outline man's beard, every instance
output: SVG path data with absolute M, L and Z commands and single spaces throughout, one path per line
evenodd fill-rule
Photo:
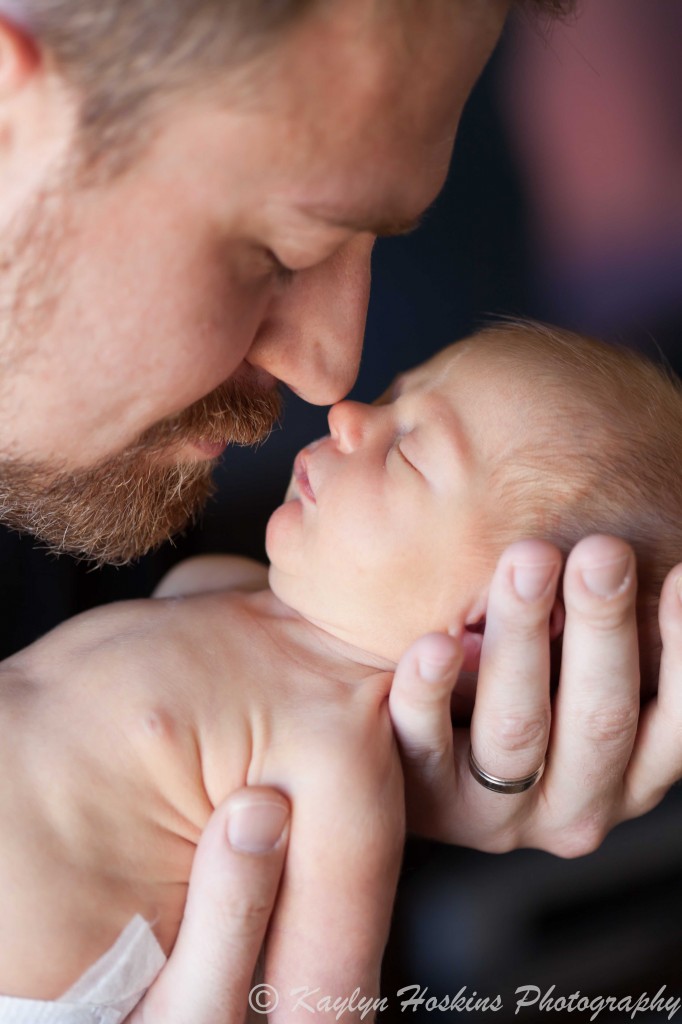
M 56 553 L 67 553 L 101 564 L 123 564 L 155 547 L 194 520 L 213 491 L 212 472 L 216 462 L 205 459 L 182 462 L 175 456 L 188 441 L 249 445 L 264 440 L 279 417 L 281 404 L 276 390 L 262 390 L 249 381 L 228 381 L 176 417 L 162 421 L 144 433 L 134 445 L 90 468 L 68 472 L 52 463 L 30 462 L 11 456 L 11 442 L 4 455 L 0 454 L 0 522 L 37 537 Z M 4 386 L 24 357 L 31 355 L 33 339 L 49 331 L 61 289 L 71 270 L 64 250 L 69 237 L 69 215 L 79 177 L 76 165 L 58 169 L 50 182 L 16 218 L 0 238 L 0 400 Z
M 266 438 L 280 414 L 280 399 L 276 390 L 261 390 L 241 382 L 228 381 L 175 418 L 161 422 L 146 432 L 135 445 L 91 468 L 69 472 L 55 472 L 53 465 L 0 460 L 0 520 L 12 528 L 33 534 L 54 552 L 72 554 L 100 564 L 123 564 L 153 548 L 194 520 L 214 490 L 211 473 L 216 461 L 173 462 L 173 454 L 189 441 L 251 445 Z

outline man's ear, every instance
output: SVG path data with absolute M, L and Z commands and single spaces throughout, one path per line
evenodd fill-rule
M 0 101 L 10 97 L 23 86 L 40 64 L 40 50 L 28 31 L 3 15 L 0 8 Z

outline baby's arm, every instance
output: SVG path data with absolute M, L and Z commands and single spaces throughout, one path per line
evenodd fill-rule
M 386 704 L 377 689 L 368 699 L 339 707 L 339 713 L 325 720 L 299 706 L 295 709 L 300 731 L 293 727 L 291 743 L 284 745 L 266 769 L 263 781 L 275 780 L 289 793 L 293 807 L 291 838 L 281 891 L 266 945 L 266 981 L 280 992 L 281 1004 L 271 1020 L 309 1020 L 311 1006 L 325 995 L 348 996 L 358 987 L 363 998 L 376 999 L 379 992 L 379 967 L 387 938 L 404 838 L 404 803 L 402 774 Z M 343 1019 L 359 1020 L 359 1012 L 348 1011 Z
M 216 554 L 199 556 L 181 561 L 165 575 L 152 593 L 152 597 L 161 598 L 227 590 L 257 591 L 267 586 L 268 572 L 267 568 L 259 562 L 244 557 Z

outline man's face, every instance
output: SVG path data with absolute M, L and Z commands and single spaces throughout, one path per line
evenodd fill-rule
M 461 108 L 502 27 L 507 0 L 436 0 L 404 6 L 404 14 L 368 12 L 366 2 L 343 0 L 307 18 L 252 70 L 247 93 L 206 91 L 177 99 L 156 119 L 154 135 L 126 173 L 98 183 L 55 172 L 65 155 L 63 137 L 35 154 L 20 203 L 4 209 L 3 262 L 12 267 L 1 298 L 3 383 L 0 393 L 0 497 L 11 521 L 73 551 L 85 546 L 98 557 L 128 557 L 168 535 L 207 492 L 211 460 L 230 440 L 250 443 L 265 432 L 276 414 L 275 384 L 281 380 L 308 401 L 324 405 L 341 399 L 355 379 L 361 348 L 369 286 L 369 260 L 375 234 L 401 230 L 431 202 L 444 182 Z M 241 401 L 241 427 L 235 427 L 230 397 L 215 391 L 230 379 Z M 157 496 L 139 517 L 128 511 L 153 491 Z M 123 519 L 120 538 L 111 545 L 111 523 Z M 168 517 L 158 514 L 175 499 L 183 507 Z M 11 169 L 13 182 L 23 153 L 16 151 Z M 87 519 L 90 531 L 79 535 L 76 519 Z M 69 508 L 71 490 L 84 515 Z M 260 412 L 251 417 L 250 397 Z
M 450 348 L 398 380 L 390 400 L 374 407 L 346 401 L 334 406 L 329 413 L 330 436 L 312 444 L 297 456 L 287 501 L 270 518 L 267 535 L 271 587 L 282 600 L 330 632 L 376 655 L 396 661 L 414 639 L 432 630 L 460 630 L 484 615 L 488 584 L 500 552 L 510 540 L 524 531 L 523 513 L 510 514 L 504 483 L 512 479 L 518 453 L 536 440 L 537 396 L 519 380 L 486 349 L 485 339 L 473 339 Z

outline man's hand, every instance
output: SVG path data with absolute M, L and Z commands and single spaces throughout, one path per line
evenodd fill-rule
M 520 542 L 503 554 L 491 585 L 474 710 L 470 728 L 451 727 L 451 696 L 462 662 L 462 643 L 454 638 L 435 634 L 420 639 L 408 650 L 397 669 L 390 697 L 391 714 L 400 744 L 406 776 L 409 829 L 425 836 L 498 853 L 519 847 L 538 847 L 562 856 L 578 856 L 594 850 L 614 825 L 652 809 L 682 772 L 682 694 L 678 684 L 682 666 L 682 565 L 671 571 L 661 594 L 659 618 L 663 647 L 658 694 L 640 708 L 639 664 L 635 612 L 636 572 L 633 551 L 620 540 L 596 535 L 580 542 L 568 558 L 562 587 L 566 614 L 559 690 L 551 701 L 549 684 L 549 625 L 561 563 L 560 552 L 546 542 Z M 544 777 L 532 788 L 516 795 L 489 792 L 472 777 L 468 763 L 470 745 L 485 772 L 510 781 L 529 775 L 548 757 Z
M 275 790 L 255 786 L 237 792 L 215 811 L 202 836 L 194 860 L 184 918 L 173 953 L 166 966 L 126 1024 L 244 1024 L 251 991 L 254 1012 L 248 1020 L 296 1021 L 310 1019 L 310 1007 L 326 997 L 349 998 L 355 990 L 370 1004 L 378 997 L 381 960 L 388 932 L 404 839 L 403 777 L 386 701 L 389 682 L 377 674 L 376 682 L 367 684 L 346 708 L 346 714 L 330 717 L 328 728 L 311 729 L 310 741 L 290 765 L 292 788 L 296 791 L 295 823 L 281 886 L 280 882 L 288 836 L 288 804 Z M 376 1014 L 365 1004 L 348 1008 L 347 1019 L 373 1021 Z M 264 983 L 254 984 L 253 973 L 264 944 Z
M 289 812 L 287 801 L 276 791 L 263 788 L 250 788 L 236 792 L 215 811 L 202 836 L 194 860 L 183 922 L 170 960 L 139 1005 L 127 1020 L 127 1024 L 244 1024 L 252 978 L 275 903 L 287 845 Z

